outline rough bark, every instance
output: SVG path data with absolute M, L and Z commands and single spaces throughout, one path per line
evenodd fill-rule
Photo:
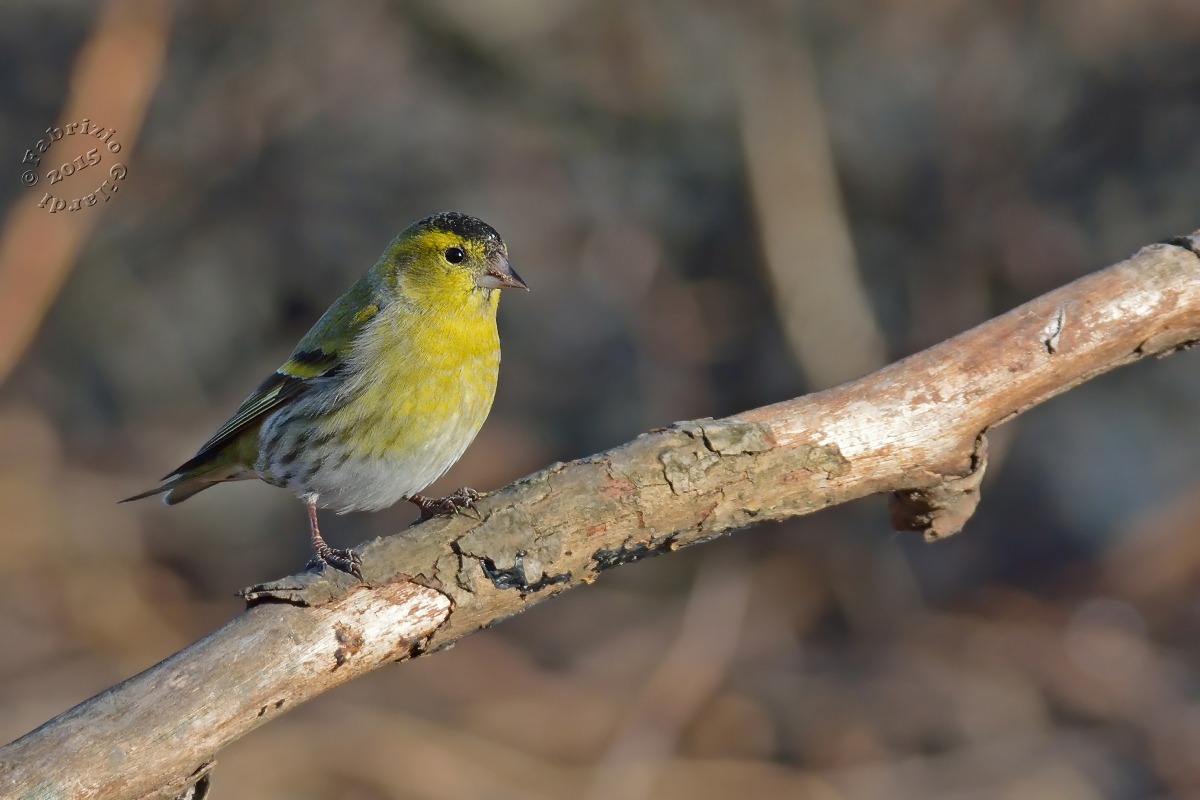
M 306 573 L 246 590 L 249 609 L 209 637 L 54 719 L 0 751 L 0 795 L 7 797 L 135 798 L 179 795 L 206 773 L 220 747 L 323 691 L 376 667 L 431 652 L 579 584 L 592 582 L 606 569 L 703 541 L 759 522 L 785 519 L 874 493 L 893 492 L 892 525 L 937 538 L 959 531 L 979 501 L 988 429 L 1098 374 L 1148 356 L 1172 353 L 1200 341 L 1200 237 L 1195 235 L 1156 245 L 880 371 L 839 387 L 719 420 L 694 420 L 647 433 L 608 452 L 541 470 L 480 502 L 479 515 L 429 521 L 362 547 L 364 583 L 341 574 Z

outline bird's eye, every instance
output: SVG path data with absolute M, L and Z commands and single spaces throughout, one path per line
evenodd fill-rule
M 462 262 L 466 256 L 464 251 L 457 247 L 451 247 L 444 251 L 444 256 L 447 261 L 452 264 L 457 264 Z

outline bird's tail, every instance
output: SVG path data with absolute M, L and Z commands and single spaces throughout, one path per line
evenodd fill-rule
M 118 503 L 125 503 L 163 494 L 163 504 L 173 505 L 189 498 L 199 492 L 230 478 L 214 478 L 203 476 L 192 476 L 176 474 L 164 477 L 162 485 L 144 492 L 122 499 Z
M 193 457 L 162 478 L 158 487 L 124 499 L 118 502 L 124 503 L 162 494 L 164 504 L 171 505 L 184 501 L 199 492 L 219 483 L 256 477 L 252 466 L 257 458 L 257 428 L 230 440 L 213 440 L 208 443 Z
M 201 491 L 222 482 L 246 479 L 256 477 L 255 472 L 239 461 L 225 457 L 221 454 L 214 458 L 209 454 L 203 452 L 196 457 L 185 463 L 161 479 L 161 484 L 157 487 L 124 499 L 118 502 L 124 503 L 162 494 L 164 504 L 173 505 L 183 501 Z

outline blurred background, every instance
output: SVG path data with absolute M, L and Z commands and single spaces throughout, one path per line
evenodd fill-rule
M 0 454 L 0 741 L 7 741 L 206 634 L 240 611 L 237 588 L 301 569 L 308 549 L 303 507 L 286 493 L 255 482 L 221 487 L 177 507 L 115 504 L 188 458 L 402 227 L 431 212 L 453 208 L 481 216 L 501 232 L 532 293 L 506 296 L 499 316 L 505 357 L 495 410 L 475 445 L 436 489 L 497 487 L 557 460 L 584 456 L 678 419 L 729 414 L 835 384 L 934 343 L 1156 241 L 1200 228 L 1200 5 L 1190 0 L 688 2 L 684 0 L 421 0 L 381 3 L 6 0 L 0 21 Z M 995 431 L 982 508 L 963 534 L 935 546 L 889 531 L 882 497 L 625 567 L 428 659 L 384 669 L 290 713 L 220 753 L 215 798 L 1146 798 L 1200 796 L 1200 372 L 1193 352 L 1107 374 Z M 326 535 L 341 547 L 402 529 L 415 514 L 403 506 L 373 515 L 323 516 Z M 28 188 L 21 158 L 50 128 L 85 118 L 114 132 L 121 152 L 78 135 L 53 142 Z M 107 178 L 117 194 L 74 212 L 37 207 L 42 196 L 85 197 Z M 52 185 L 45 174 L 98 144 L 102 161 Z

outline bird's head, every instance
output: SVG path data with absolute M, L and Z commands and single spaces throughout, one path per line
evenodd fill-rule
M 506 246 L 496 231 L 481 220 L 458 212 L 444 212 L 420 220 L 401 233 L 393 242 L 387 259 L 388 277 L 399 295 L 426 305 L 461 305 L 474 299 L 495 309 L 495 290 L 505 288 L 529 288 L 508 263 Z

